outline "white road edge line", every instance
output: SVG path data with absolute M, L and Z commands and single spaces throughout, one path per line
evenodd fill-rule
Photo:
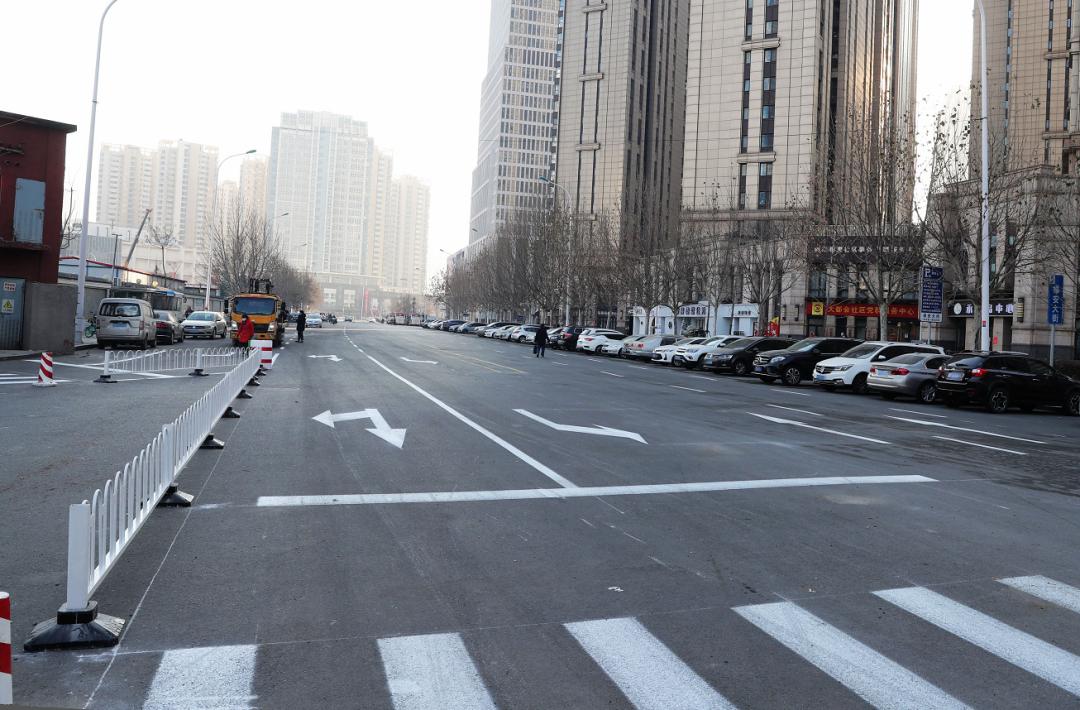
M 613 373 L 606 371 L 599 371 L 603 374 L 618 378 L 623 378 L 626 376 L 614 373 Z
M 707 391 L 705 390 L 687 387 L 675 385 L 669 385 L 669 387 L 683 390 L 695 392 L 700 393 L 707 393 Z
M 914 410 L 910 410 L 897 408 L 888 408 L 892 411 L 914 414 L 935 418 L 945 419 L 949 418 L 945 415 L 934 414 L 927 412 L 922 412 Z
M 400 710 L 494 710 L 496 706 L 487 689 L 460 636 L 455 633 L 383 638 L 378 640 L 378 646 L 394 708 Z
M 366 357 L 382 369 L 468 426 L 472 428 L 551 480 L 566 488 L 576 488 L 575 484 L 487 429 L 467 417 L 418 386 L 400 375 L 370 355 L 365 353 Z
M 902 710 L 906 708 L 937 708 L 962 709 L 968 707 L 921 677 L 791 602 L 777 602 L 737 607 L 733 610 L 752 624 L 880 710 Z
M 850 485 L 905 484 L 912 483 L 937 483 L 937 479 L 919 475 L 885 475 L 879 476 L 794 478 L 637 485 L 627 486 L 588 487 L 477 491 L 451 491 L 404 493 L 289 496 L 262 496 L 257 499 L 256 507 L 297 507 L 335 505 L 355 505 L 427 503 L 480 502 L 506 500 L 528 500 L 537 499 L 564 500 L 573 498 L 714 492 L 725 491 Z M 210 505 L 199 508 L 220 509 Z
M 958 439 L 951 437 L 934 435 L 932 438 L 942 440 L 973 446 L 981 448 L 1009 453 L 1024 456 L 1028 455 L 1024 452 L 992 446 Z
M 819 417 L 824 415 L 817 413 L 807 410 L 795 408 L 772 404 L 767 404 L 766 406 L 783 410 L 797 412 Z
M 953 426 L 937 422 L 929 422 L 903 417 L 897 417 L 890 415 L 885 415 L 887 418 L 927 426 L 951 429 L 952 430 L 963 431 L 1028 443 L 1039 444 L 1046 444 L 1046 442 L 1030 439 L 970 428 Z
M 811 425 L 794 420 L 790 420 L 773 417 L 767 415 L 748 412 L 746 414 L 776 423 L 786 424 L 798 427 L 810 429 L 845 437 L 879 444 L 890 445 L 890 442 L 848 433 Z

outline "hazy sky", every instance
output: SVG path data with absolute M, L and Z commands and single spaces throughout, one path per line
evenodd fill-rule
M 108 15 L 103 52 L 96 141 L 154 146 L 159 139 L 179 139 L 219 146 L 222 156 L 252 148 L 269 154 L 271 129 L 281 112 L 308 109 L 344 113 L 366 122 L 379 147 L 394 153 L 396 174 L 414 174 L 432 186 L 429 274 L 446 262 L 439 249 L 451 251 L 467 243 L 472 170 L 475 165 L 480 85 L 485 73 L 489 0 L 119 0 Z M 0 0 L 5 50 L 12 67 L 0 80 L 0 109 L 77 124 L 81 130 L 69 138 L 67 183 L 82 192 L 97 23 L 107 0 Z M 921 0 L 919 91 L 927 108 L 970 81 L 971 0 Z M 223 168 L 223 177 L 236 177 L 239 158 Z

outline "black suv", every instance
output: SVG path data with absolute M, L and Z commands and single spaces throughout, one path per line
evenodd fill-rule
M 793 386 L 797 385 L 805 378 L 812 378 L 814 366 L 821 361 L 841 354 L 861 343 L 861 340 L 833 337 L 811 337 L 800 341 L 785 349 L 760 352 L 753 361 L 753 373 L 766 383 L 771 383 L 779 379 L 786 385 Z
M 719 372 L 731 372 L 737 375 L 746 375 L 751 373 L 754 359 L 761 352 L 788 348 L 795 343 L 795 339 L 776 337 L 747 337 L 735 341 L 723 348 L 705 356 L 703 365 L 703 369 L 712 370 Z
M 936 385 L 938 396 L 949 408 L 971 403 L 980 404 L 992 413 L 1002 413 L 1014 406 L 1028 412 L 1039 406 L 1061 407 L 1069 415 L 1080 416 L 1080 381 L 1062 374 L 1046 363 L 1019 352 L 964 352 L 953 355 L 939 371 Z

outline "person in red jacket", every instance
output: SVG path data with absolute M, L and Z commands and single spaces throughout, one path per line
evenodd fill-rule
M 238 330 L 237 337 L 237 341 L 240 347 L 250 347 L 250 342 L 254 336 L 254 326 L 249 317 L 245 314 Z

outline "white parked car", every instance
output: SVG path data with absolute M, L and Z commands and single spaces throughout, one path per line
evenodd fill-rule
M 188 315 L 181 324 L 185 336 L 190 337 L 224 338 L 228 330 L 227 322 L 223 313 L 206 311 L 197 311 Z
M 632 343 L 645 338 L 647 336 L 639 335 L 637 336 L 628 336 L 621 340 L 608 340 L 601 345 L 597 352 L 608 356 L 619 357 L 625 356 L 627 347 Z
M 507 339 L 511 341 L 521 343 L 533 343 L 536 335 L 541 326 L 534 324 L 516 326 Z
M 855 392 L 861 394 L 867 392 L 867 380 L 871 368 L 875 365 L 909 353 L 932 353 L 945 354 L 941 347 L 935 346 L 883 341 L 870 341 L 858 345 L 839 356 L 821 361 L 814 368 L 814 384 L 822 386 L 829 391 L 841 387 L 850 388 Z
M 621 341 L 627 337 L 626 335 L 617 331 L 606 329 L 589 329 L 580 334 L 576 347 L 577 351 L 598 353 L 600 348 L 606 343 L 610 341 Z
M 706 356 L 724 348 L 729 344 L 742 338 L 741 336 L 725 335 L 723 336 L 714 336 L 706 339 L 700 343 L 677 347 L 672 357 L 672 363 L 676 365 L 682 365 L 689 369 L 693 369 L 702 365 Z
M 681 339 L 673 344 L 660 346 L 654 349 L 652 355 L 652 362 L 662 364 L 670 364 L 675 353 L 679 347 L 685 348 L 703 343 L 708 339 L 703 337 Z
M 505 340 L 509 340 L 510 335 L 520 326 L 515 324 L 502 327 L 494 330 L 491 337 L 494 339 Z

